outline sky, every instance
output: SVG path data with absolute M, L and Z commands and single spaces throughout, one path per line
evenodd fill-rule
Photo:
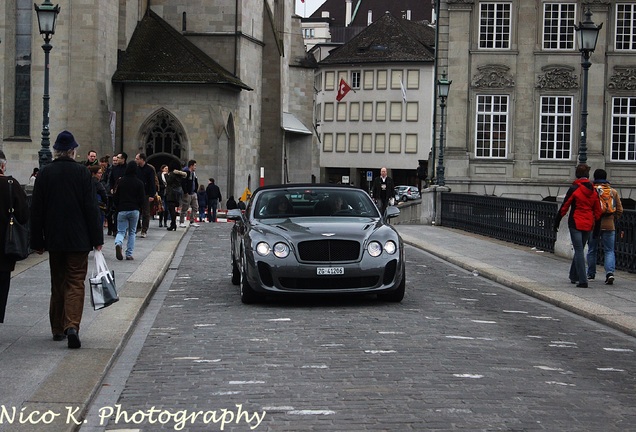
M 302 17 L 308 17 L 326 1 L 324 0 L 307 0 L 303 3 L 299 0 L 295 0 L 295 8 L 296 14 Z

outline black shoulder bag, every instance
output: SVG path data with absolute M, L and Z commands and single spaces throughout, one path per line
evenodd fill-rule
M 9 221 L 7 227 L 4 248 L 5 255 L 18 261 L 27 258 L 29 254 L 29 232 L 27 224 L 21 224 L 15 219 L 13 203 L 13 194 L 12 190 L 13 180 L 9 178 L 8 182 L 9 198 Z

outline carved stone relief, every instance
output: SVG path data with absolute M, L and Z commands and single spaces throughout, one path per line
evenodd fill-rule
M 510 88 L 515 86 L 515 82 L 512 76 L 509 72 L 510 68 L 503 65 L 485 65 L 477 68 L 478 69 L 478 73 L 474 75 L 471 85 L 476 88 Z
M 636 66 L 615 66 L 614 69 L 615 73 L 609 77 L 608 89 L 623 90 L 636 90 Z
M 574 68 L 569 66 L 547 66 L 542 68 L 543 74 L 538 76 L 537 81 L 536 88 L 547 90 L 561 90 L 576 89 L 580 87 L 576 76 L 573 74 Z
M 583 0 L 583 5 L 588 5 L 592 6 L 597 5 L 604 5 L 606 6 L 611 4 L 611 1 L 609 0 Z

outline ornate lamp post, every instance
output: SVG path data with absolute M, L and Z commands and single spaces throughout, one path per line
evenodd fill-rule
M 602 27 L 602 23 L 597 27 L 591 19 L 592 13 L 588 5 L 587 11 L 585 13 L 586 21 L 579 22 L 579 26 L 575 26 L 577 33 L 577 39 L 579 50 L 582 54 L 583 82 L 580 133 L 580 140 L 578 162 L 582 164 L 587 163 L 587 118 L 588 114 L 587 107 L 588 79 L 588 74 L 591 64 L 590 59 L 591 53 L 595 51 L 599 32 Z
M 41 168 L 52 161 L 52 155 L 50 149 L 49 105 L 49 71 L 50 67 L 49 60 L 49 54 L 52 48 L 50 41 L 55 32 L 56 18 L 60 11 L 59 5 L 54 6 L 49 0 L 45 0 L 40 6 L 33 4 L 37 15 L 40 33 L 44 40 L 44 45 L 42 45 L 45 55 L 44 83 L 43 106 L 43 124 L 41 144 L 41 148 L 38 153 L 39 167 Z
M 439 160 L 437 170 L 437 186 L 445 186 L 445 179 L 444 175 L 445 169 L 443 164 L 444 150 L 445 124 L 445 109 L 446 105 L 445 101 L 448 96 L 452 81 L 446 80 L 446 72 L 443 72 L 442 76 L 437 83 L 438 95 L 440 99 L 441 116 L 440 127 Z

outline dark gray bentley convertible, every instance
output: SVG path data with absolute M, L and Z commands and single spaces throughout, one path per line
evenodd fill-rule
M 309 184 L 288 184 L 262 187 L 254 192 L 244 213 L 239 210 L 230 210 L 227 218 L 234 221 L 231 238 L 232 282 L 239 286 L 243 303 L 252 303 L 267 294 L 284 293 L 374 293 L 382 300 L 397 302 L 403 300 L 405 289 L 405 275 L 404 252 L 402 239 L 393 227 L 385 223 L 387 219 L 397 216 L 400 211 L 395 207 L 389 206 L 384 215 L 380 215 L 377 207 L 365 191 L 348 186 Z

